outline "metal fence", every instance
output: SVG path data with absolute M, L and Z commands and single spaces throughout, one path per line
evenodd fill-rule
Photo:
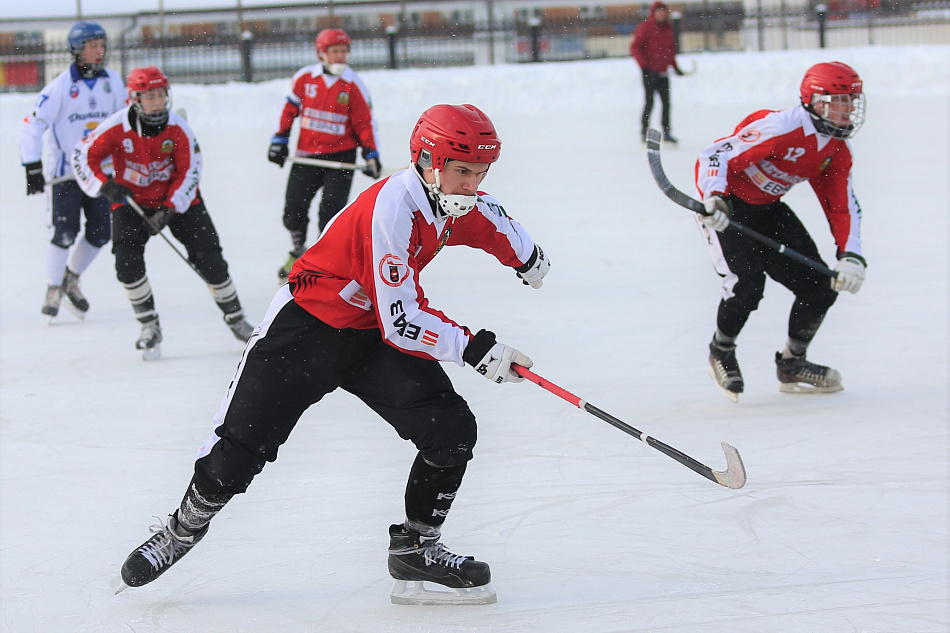
M 741 2 L 693 3 L 673 16 L 680 53 L 732 50 L 772 50 L 931 43 L 950 43 L 950 1 L 915 3 L 898 0 L 869 9 L 875 0 L 861 0 L 862 10 L 830 9 L 813 3 L 777 9 L 748 10 Z M 496 23 L 352 30 L 351 65 L 357 69 L 434 67 L 577 60 L 628 56 L 632 33 L 640 20 L 613 21 L 592 19 L 557 22 L 536 20 Z M 126 75 L 133 67 L 155 64 L 178 83 L 219 83 L 231 81 L 260 81 L 290 76 L 302 66 L 316 62 L 313 31 L 270 34 L 192 34 L 186 38 L 110 39 L 109 65 Z M 64 42 L 45 42 L 33 40 L 0 43 L 0 91 L 36 91 L 72 62 Z

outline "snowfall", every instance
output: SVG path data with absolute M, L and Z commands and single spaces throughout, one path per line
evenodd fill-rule
M 802 73 L 813 63 L 838 59 L 856 67 L 866 82 L 867 121 L 854 140 L 854 188 L 862 205 L 867 278 L 860 294 L 840 296 L 809 351 L 809 358 L 841 370 L 846 390 L 825 395 L 779 393 L 772 355 L 784 345 L 791 293 L 772 281 L 738 342 L 747 391 L 734 405 L 707 376 L 707 345 L 714 328 L 720 286 L 693 216 L 657 189 L 638 137 L 643 96 L 637 68 L 627 60 L 361 73 L 374 98 L 384 167 L 407 165 L 409 132 L 422 110 L 436 103 L 474 103 L 491 116 L 504 143 L 501 155 L 484 184 L 545 248 L 554 266 L 540 290 L 532 290 L 484 252 L 447 248 L 421 276 L 431 303 L 471 329 L 487 328 L 534 359 L 534 371 L 609 413 L 716 469 L 726 468 L 721 440 L 740 450 L 749 480 L 739 491 L 722 487 L 531 382 L 495 386 L 467 367 L 445 367 L 479 419 L 480 442 L 442 536 L 449 549 L 490 562 L 499 602 L 489 606 L 395 606 L 385 561 L 390 523 L 403 521 L 403 492 L 414 449 L 358 400 L 340 391 L 306 411 L 278 459 L 222 511 L 199 546 L 155 583 L 115 595 L 121 563 L 178 504 L 242 352 L 199 278 L 160 238 L 150 241 L 146 257 L 165 336 L 162 359 L 146 363 L 133 347 L 139 329 L 106 250 L 81 279 L 92 307 L 83 323 L 64 310 L 50 325 L 40 311 L 45 290 L 46 204 L 43 196 L 27 197 L 16 138 L 35 95 L 0 96 L 0 371 L 0 629 L 5 633 L 583 632 L 932 633 L 950 631 L 950 354 L 948 350 L 950 46 L 683 55 L 680 63 L 695 74 L 672 78 L 674 131 L 682 142 L 662 149 L 669 180 L 691 195 L 694 157 L 753 110 L 795 106 Z M 260 320 L 277 286 L 276 272 L 291 245 L 280 219 L 287 171 L 266 161 L 267 147 L 290 79 L 251 85 L 173 85 L 174 107 L 185 109 L 206 157 L 202 189 L 249 319 Z M 826 261 L 834 262 L 834 243 L 813 193 L 805 183 L 785 197 L 811 231 Z M 373 182 L 358 173 L 350 199 Z

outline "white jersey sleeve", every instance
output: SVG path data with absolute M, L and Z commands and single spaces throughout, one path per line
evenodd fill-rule
M 79 141 L 113 113 L 125 106 L 125 89 L 120 76 L 114 71 L 106 69 L 101 75 L 92 80 L 83 80 L 77 73 L 74 65 L 58 76 L 43 89 L 35 102 L 33 112 L 25 118 L 20 134 L 20 151 L 23 164 L 42 160 L 43 135 L 49 131 L 48 153 L 45 168 L 49 178 L 58 178 L 71 175 L 71 159 L 73 149 Z

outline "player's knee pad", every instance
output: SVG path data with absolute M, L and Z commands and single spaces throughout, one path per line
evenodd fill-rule
M 55 231 L 51 242 L 52 244 L 61 248 L 70 248 L 75 242 L 77 236 L 76 232 L 60 229 Z
M 426 463 L 435 468 L 447 468 L 456 467 L 465 464 L 473 458 L 472 446 L 462 445 L 454 446 L 421 451 L 422 457 Z

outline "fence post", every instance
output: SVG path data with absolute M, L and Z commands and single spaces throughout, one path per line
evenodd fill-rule
M 678 54 L 681 50 L 681 26 L 682 12 L 674 10 L 670 14 L 670 19 L 674 36 L 674 51 Z
M 386 27 L 386 31 L 388 43 L 388 50 L 389 56 L 388 69 L 398 69 L 397 54 L 397 48 L 398 26 L 390 24 Z
M 823 4 L 818 4 L 815 8 L 817 14 L 819 42 L 819 48 L 825 49 L 826 45 L 826 32 L 827 10 L 827 6 Z
M 540 62 L 541 60 L 540 48 L 541 30 L 541 19 L 532 16 L 529 21 L 531 36 L 532 62 Z
M 253 44 L 253 32 L 246 30 L 241 33 L 242 74 L 242 81 L 249 83 L 253 81 L 253 72 L 251 55 Z

